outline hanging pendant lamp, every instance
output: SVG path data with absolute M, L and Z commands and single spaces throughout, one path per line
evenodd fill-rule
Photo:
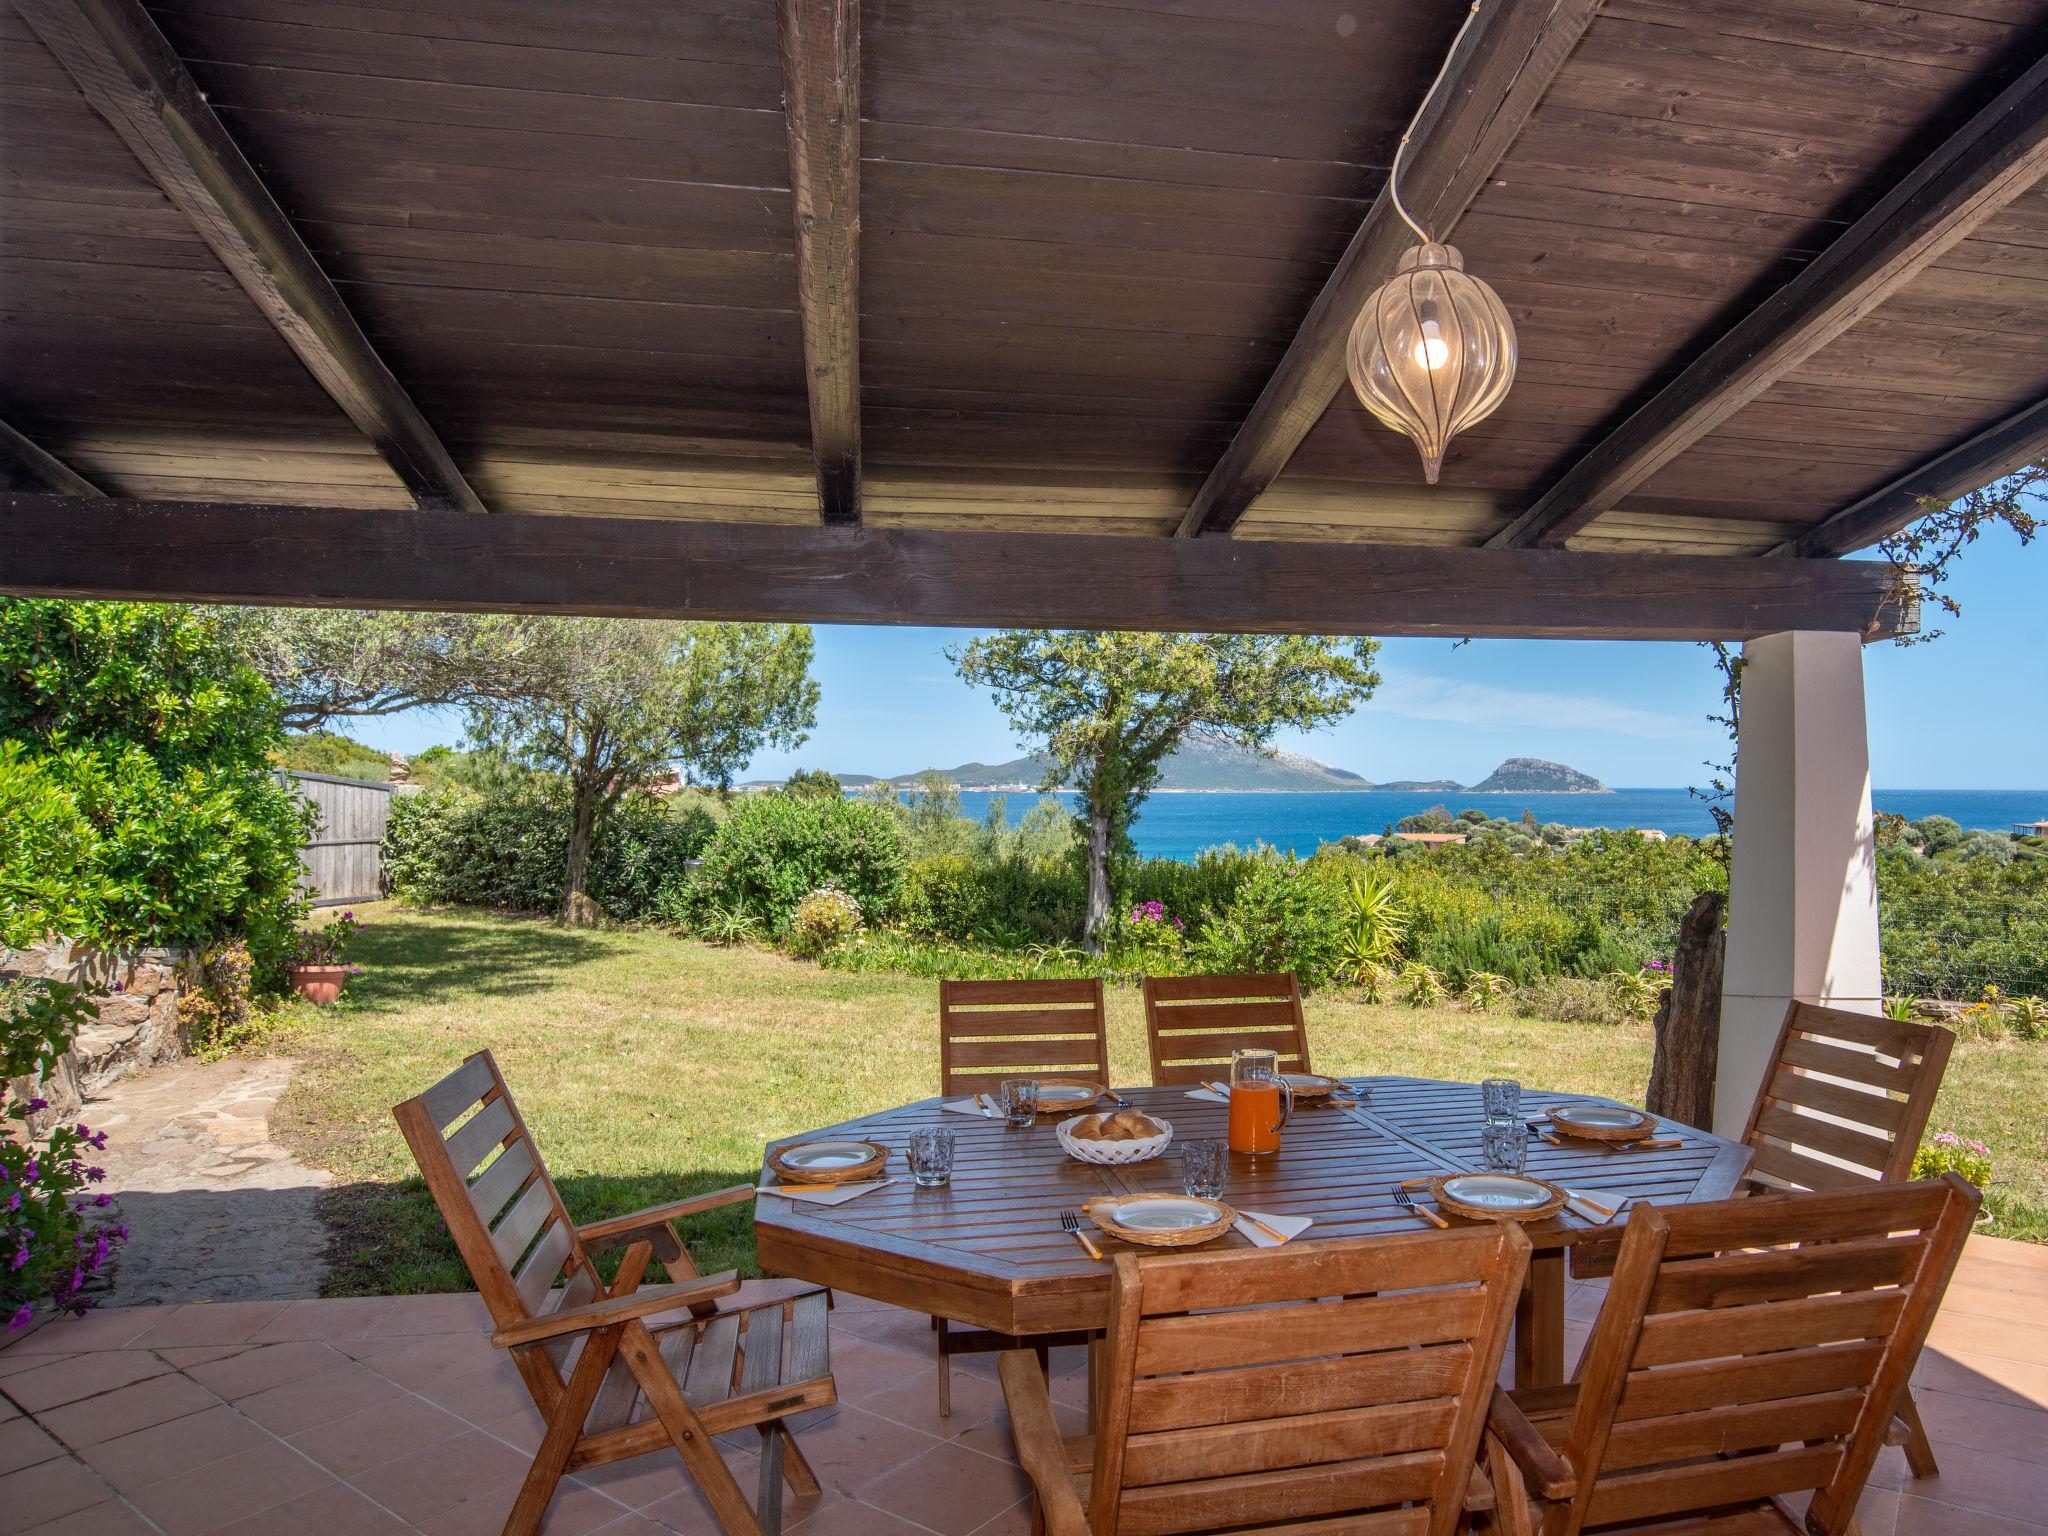
M 1400 164 L 1416 126 L 1448 69 L 1450 54 L 1401 140 L 1390 171 L 1389 196 L 1395 211 L 1422 242 L 1402 255 L 1396 271 L 1369 299 L 1352 327 L 1346 354 L 1347 372 L 1361 403 L 1378 421 L 1413 438 L 1421 454 L 1427 483 L 1435 485 L 1450 438 L 1491 414 L 1505 398 L 1514 380 L 1517 341 L 1511 317 L 1491 286 L 1466 272 L 1457 248 L 1437 241 L 1411 218 L 1399 197 Z M 1452 56 L 1480 7 L 1475 2 L 1451 47 Z

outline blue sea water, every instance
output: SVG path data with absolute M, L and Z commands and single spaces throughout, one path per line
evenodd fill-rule
M 1155 793 L 1142 807 L 1132 835 L 1144 856 L 1191 860 L 1202 849 L 1226 843 L 1248 846 L 1262 842 L 1306 856 L 1321 845 L 1350 835 L 1383 832 L 1403 818 L 1442 804 L 1454 811 L 1476 806 L 1496 816 L 1518 819 L 1526 808 L 1540 821 L 1587 827 L 1660 829 L 1670 834 L 1705 835 L 1714 829 L 1706 806 L 1683 789 L 1619 788 L 1608 794 L 1457 795 L 1427 791 Z M 1966 828 L 2008 829 L 2012 823 L 2048 818 L 2048 790 L 1874 790 L 1873 807 L 1915 819 L 1937 814 L 1949 816 Z M 988 791 L 962 793 L 963 811 L 980 820 L 994 795 Z M 1006 810 L 1013 825 L 1039 798 L 1033 792 L 1008 795 Z

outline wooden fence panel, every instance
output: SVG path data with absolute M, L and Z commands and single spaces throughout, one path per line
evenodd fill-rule
M 309 773 L 281 773 L 279 778 L 291 781 L 298 793 L 314 807 L 318 818 L 311 841 L 300 851 L 307 889 L 315 907 L 379 900 L 383 893 L 381 845 L 395 786 Z

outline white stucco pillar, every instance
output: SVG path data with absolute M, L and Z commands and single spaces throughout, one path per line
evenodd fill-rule
M 1854 633 L 1805 631 L 1764 636 L 1744 646 L 1730 903 L 1714 1129 L 1724 1136 L 1740 1136 L 1788 1006 L 1793 998 L 1876 1014 L 1882 1008 L 1877 896 L 1861 640 Z

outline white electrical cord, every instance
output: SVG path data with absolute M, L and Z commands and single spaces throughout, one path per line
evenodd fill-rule
M 1426 243 L 1433 238 L 1410 215 L 1400 199 L 1398 184 L 1402 158 L 1422 117 L 1447 74 L 1451 63 L 1481 7 L 1481 0 L 1473 0 L 1437 74 L 1400 139 L 1390 170 L 1388 188 L 1392 205 L 1399 216 L 1418 237 Z

